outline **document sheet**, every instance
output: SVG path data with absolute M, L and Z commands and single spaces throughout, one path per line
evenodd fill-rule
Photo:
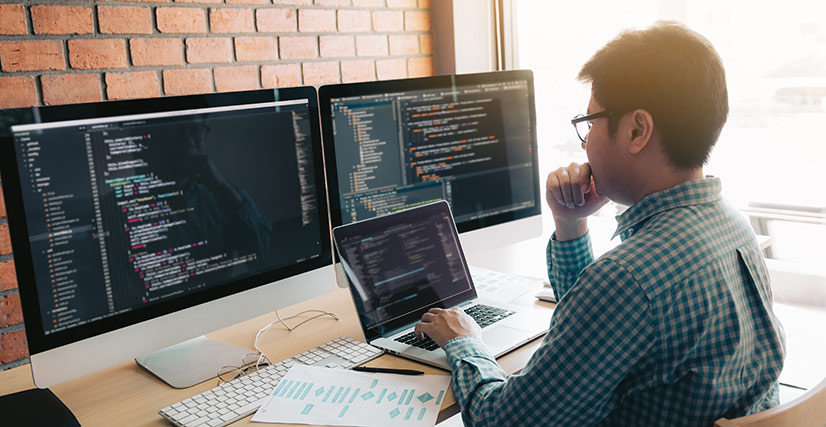
M 366 373 L 295 364 L 281 380 L 253 417 L 252 422 L 313 424 L 351 426 L 434 426 L 451 377 L 447 375 L 419 375 L 415 376 L 377 373 Z

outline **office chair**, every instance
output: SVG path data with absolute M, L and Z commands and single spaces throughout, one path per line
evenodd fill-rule
M 826 377 L 819 384 L 794 400 L 766 410 L 761 412 L 733 419 L 722 418 L 717 420 L 713 426 L 718 427 L 791 427 L 826 426 Z

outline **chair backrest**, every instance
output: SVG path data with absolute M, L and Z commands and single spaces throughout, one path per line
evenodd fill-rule
M 801 427 L 816 426 L 821 427 L 826 426 L 826 378 L 816 386 L 797 398 L 791 401 L 758 413 L 733 419 L 718 419 L 713 426 L 717 427 Z

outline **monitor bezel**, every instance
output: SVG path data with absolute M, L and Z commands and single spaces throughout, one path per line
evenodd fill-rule
M 29 351 L 33 355 L 197 306 L 330 265 L 332 261 L 329 218 L 318 111 L 317 93 L 314 87 L 302 87 L 156 98 L 53 106 L 41 106 L 4 110 L 0 110 L 0 168 L 16 272 Z M 44 123 L 84 119 L 92 117 L 112 117 L 137 114 L 293 100 L 308 99 L 312 146 L 317 160 L 314 164 L 321 245 L 320 256 L 253 276 L 159 303 L 47 335 L 43 329 L 31 250 L 13 139 L 10 128 L 14 124 Z
M 533 73 L 529 70 L 510 70 L 469 74 L 445 75 L 429 77 L 329 85 L 321 86 L 319 90 L 319 103 L 324 150 L 332 228 L 343 224 L 343 215 L 340 202 L 338 174 L 333 134 L 333 121 L 331 107 L 331 100 L 337 98 L 434 89 L 522 80 L 528 82 L 531 150 L 533 166 L 534 198 L 535 206 L 455 223 L 459 233 L 463 233 L 541 215 L 541 199 L 539 181 L 538 151 Z

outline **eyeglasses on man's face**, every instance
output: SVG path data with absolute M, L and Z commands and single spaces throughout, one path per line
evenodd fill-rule
M 587 137 L 592 125 L 592 120 L 599 118 L 612 116 L 614 113 L 607 111 L 601 111 L 593 114 L 585 115 L 580 114 L 574 117 L 571 122 L 574 127 L 579 138 L 583 143 L 587 143 Z

